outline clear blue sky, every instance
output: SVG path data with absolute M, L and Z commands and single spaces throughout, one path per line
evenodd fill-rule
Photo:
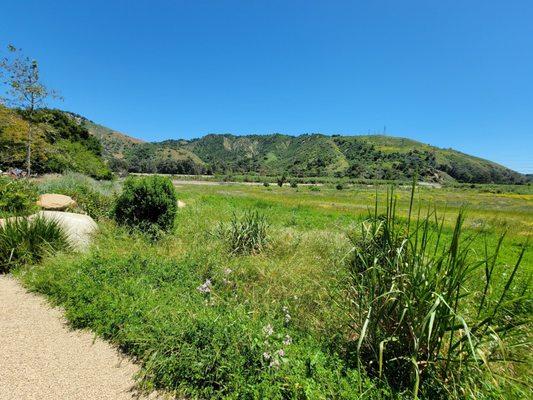
M 281 133 L 296 134 L 313 132 L 355 134 L 382 131 L 386 125 L 388 134 L 408 137 L 443 147 L 451 147 L 493 160 L 523 172 L 533 172 L 533 1 L 426 1 L 250 1 L 143 1 L 3 0 L 0 9 L 0 46 L 12 43 L 40 61 L 46 83 L 62 92 L 65 101 L 55 106 L 80 113 L 95 121 L 145 140 L 198 137 L 208 133 Z

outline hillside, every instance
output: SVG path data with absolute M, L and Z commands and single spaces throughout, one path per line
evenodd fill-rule
M 78 123 L 68 114 L 58 110 L 41 109 L 37 111 L 34 116 L 35 123 L 33 129 L 32 154 L 32 171 L 38 173 L 76 171 L 89 175 L 98 179 L 106 179 L 111 178 L 112 174 L 109 168 L 103 161 L 101 156 L 103 149 L 100 141 L 90 134 L 88 130 Z M 8 108 L 0 105 L 0 169 L 17 168 L 25 169 L 26 145 L 26 138 L 28 130 L 28 120 L 24 112 Z
M 465 154 L 452 149 L 443 149 L 409 139 L 380 135 L 351 136 L 312 134 L 293 136 L 278 134 L 237 136 L 229 134 L 210 134 L 198 139 L 186 140 L 168 140 L 156 143 L 145 143 L 97 124 L 87 121 L 85 125 L 91 133 L 100 139 L 104 148 L 104 155 L 116 171 L 200 174 L 242 174 L 279 175 L 284 173 L 298 177 L 330 176 L 369 179 L 410 179 L 416 172 L 422 180 L 440 182 L 447 180 L 472 183 L 523 183 L 527 181 L 525 176 L 493 162 Z
M 468 155 L 452 149 L 443 149 L 409 139 L 378 135 L 364 136 L 329 136 L 318 134 L 291 136 L 281 134 L 236 136 L 228 134 L 220 135 L 211 134 L 198 139 L 188 140 L 173 140 L 134 146 L 124 154 L 130 171 L 163 172 L 159 166 L 164 164 L 166 173 L 209 173 L 228 174 L 233 173 L 246 174 L 277 175 L 286 173 L 292 176 L 303 177 L 329 176 L 372 179 L 409 179 L 417 172 L 422 180 L 439 182 L 450 180 L 472 183 L 522 183 L 526 181 L 525 176 L 493 162 Z M 175 159 L 166 149 L 178 151 L 179 159 Z M 140 147 L 144 149 L 142 158 L 138 157 Z
M 56 110 L 41 110 L 38 115 L 38 124 L 34 142 L 35 172 L 58 172 L 69 170 L 83 172 L 98 178 L 109 176 L 109 168 L 116 172 L 136 172 L 178 174 L 252 174 L 274 176 L 285 174 L 296 177 L 343 177 L 355 179 L 374 179 L 397 180 L 409 179 L 416 174 L 423 180 L 431 182 L 454 181 L 472 183 L 492 183 L 511 184 L 528 182 L 528 177 L 498 164 L 451 149 L 444 149 L 408 139 L 381 135 L 352 136 L 312 134 L 293 136 L 280 134 L 236 136 L 229 134 L 210 134 L 198 139 L 186 140 L 170 140 L 154 143 L 147 143 L 96 123 L 78 114 Z M 24 162 L 24 140 L 27 123 L 20 112 L 3 107 L 0 110 L 0 168 L 22 167 Z

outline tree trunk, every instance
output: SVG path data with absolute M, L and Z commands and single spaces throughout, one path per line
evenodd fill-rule
M 32 133 L 32 123 L 30 120 L 29 124 L 27 140 L 27 146 L 26 163 L 27 177 L 30 177 L 31 173 L 31 153 Z

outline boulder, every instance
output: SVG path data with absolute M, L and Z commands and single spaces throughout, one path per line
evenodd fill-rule
M 90 243 L 93 234 L 97 231 L 98 227 L 95 221 L 90 216 L 86 215 L 67 212 L 51 211 L 42 211 L 31 216 L 31 218 L 38 216 L 48 220 L 55 220 L 64 230 L 72 247 L 78 251 L 82 251 L 87 249 Z
M 37 201 L 37 205 L 46 210 L 54 210 L 58 211 L 65 210 L 69 208 L 72 208 L 76 206 L 76 202 L 70 197 L 65 195 L 59 194 L 42 194 Z

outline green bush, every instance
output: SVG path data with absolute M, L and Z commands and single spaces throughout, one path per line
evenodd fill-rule
M 99 156 L 95 154 L 83 144 L 79 142 L 72 142 L 68 140 L 58 140 L 54 145 L 55 151 L 51 153 L 46 162 L 46 168 L 50 171 L 56 171 L 64 173 L 68 171 L 75 171 L 92 177 L 99 180 L 107 180 L 112 179 L 113 175 L 108 166 L 103 162 Z
M 0 228 L 0 273 L 8 272 L 11 268 L 22 265 L 36 263 L 40 261 L 44 255 L 69 248 L 65 233 L 55 221 L 46 220 L 40 217 L 29 219 L 25 217 L 19 217 L 6 220 Z
M 170 179 L 165 177 L 157 176 L 139 178 L 131 177 L 125 180 L 122 193 L 117 198 L 114 205 L 113 212 L 116 221 L 121 224 L 147 231 L 160 230 L 169 232 L 173 228 L 177 207 L 177 197 L 175 189 Z
M 343 190 L 343 185 L 339 183 L 339 184 L 336 185 L 336 189 L 339 190 Z
M 454 392 L 458 397 L 465 385 L 476 385 L 476 377 L 482 377 L 484 365 L 489 367 L 492 361 L 505 361 L 506 355 L 505 345 L 517 328 L 526 323 L 528 316 L 505 310 L 523 298 L 523 293 L 515 296 L 510 289 L 525 251 L 523 248 L 514 267 L 509 269 L 499 285 L 495 282 L 498 255 L 503 236 L 491 255 L 487 246 L 481 262 L 470 255 L 471 237 L 463 239 L 463 213 L 458 214 L 451 240 L 447 243 L 441 243 L 444 218 L 439 219 L 435 213 L 428 212 L 426 217 L 418 217 L 417 221 L 401 220 L 396 216 L 395 201 L 391 191 L 387 200 L 386 216 L 378 216 L 377 201 L 374 215 L 362 225 L 362 233 L 353 239 L 353 256 L 349 265 L 350 286 L 349 291 L 350 316 L 353 323 L 353 337 L 358 338 L 353 347 L 358 363 L 364 366 L 369 374 L 386 380 L 391 386 L 401 390 L 411 388 L 415 398 L 421 389 L 428 398 L 442 398 Z
M 266 181 L 264 182 L 263 183 L 264 188 L 265 187 L 269 187 L 270 185 L 270 183 Z
M 268 229 L 269 225 L 265 216 L 256 211 L 245 211 L 241 217 L 234 214 L 230 223 L 228 226 L 221 226 L 220 230 L 220 234 L 228 243 L 231 254 L 257 254 L 263 251 L 268 244 Z
M 116 186 L 114 182 L 100 182 L 79 173 L 68 173 L 56 179 L 51 179 L 40 184 L 38 189 L 42 193 L 56 193 L 66 195 L 72 197 L 76 202 L 79 208 L 93 218 L 98 219 L 109 215 L 113 204 L 113 200 L 116 190 Z
M 312 191 L 317 192 L 321 190 L 319 186 L 313 185 L 311 186 L 309 186 L 309 190 Z
M 7 217 L 15 215 L 20 215 L 27 214 L 36 209 L 35 203 L 38 196 L 37 188 L 33 183 L 26 179 L 14 179 L 7 177 L 0 177 L 0 217 Z
M 290 183 L 290 187 L 293 188 L 297 188 L 298 186 L 298 182 L 296 180 L 292 180 Z

